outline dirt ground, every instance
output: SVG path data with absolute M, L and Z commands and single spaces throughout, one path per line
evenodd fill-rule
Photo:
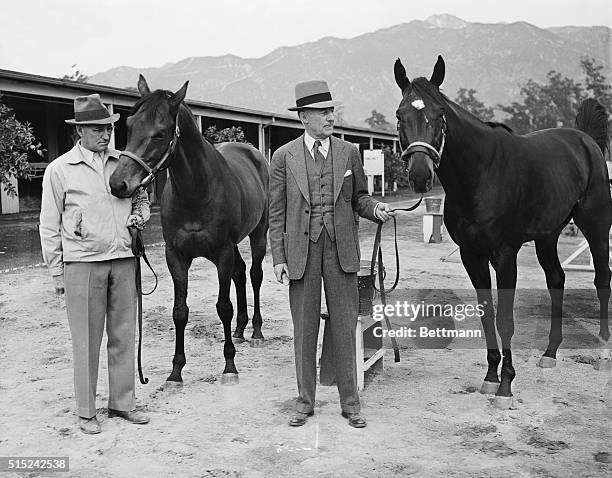
M 570 339 L 559 352 L 557 368 L 541 369 L 535 365 L 546 344 L 548 320 L 544 315 L 533 322 L 538 333 L 519 333 L 525 321 L 518 321 L 514 360 L 517 376 L 514 382 L 514 405 L 504 412 L 492 407 L 492 397 L 478 393 L 487 366 L 483 338 L 478 348 L 448 346 L 425 350 L 413 339 L 401 339 L 401 363 L 393 363 L 393 353 L 387 350 L 383 369 L 368 375 L 361 397 L 368 428 L 355 430 L 341 417 L 336 387 L 319 387 L 315 416 L 303 427 L 295 429 L 287 425 L 296 395 L 291 324 L 286 288 L 273 280 L 271 257 L 265 257 L 262 302 L 266 346 L 254 349 L 247 343 L 237 345 L 236 363 L 240 373 L 239 385 L 222 386 L 219 379 L 223 366 L 222 328 L 215 312 L 217 279 L 212 263 L 196 259 L 190 273 L 190 319 L 186 333 L 186 363 L 182 388 L 164 388 L 174 349 L 174 332 L 171 318 L 172 282 L 165 266 L 162 247 L 151 247 L 148 253 L 161 280 L 157 292 L 144 299 L 144 370 L 151 383 L 137 386 L 138 406 L 151 416 L 150 425 L 136 426 L 107 416 L 106 353 L 103 343 L 98 394 L 98 415 L 104 432 L 94 436 L 80 434 L 75 422 L 70 339 L 63 298 L 55 296 L 45 268 L 33 268 L 0 275 L 0 456 L 69 456 L 70 472 L 52 476 L 93 477 L 206 477 L 335 476 L 568 477 L 612 476 L 612 372 L 596 370 L 590 362 L 602 352 L 593 336 L 598 329 L 592 272 L 568 272 L 565 287 L 578 291 L 566 306 L 572 307 L 572 319 L 565 322 Z M 446 234 L 442 244 L 423 244 L 421 230 L 422 208 L 399 216 L 402 280 L 390 301 L 402 301 L 406 292 L 417 289 L 450 289 L 470 291 L 469 281 L 456 252 L 443 262 L 439 259 L 455 249 Z M 526 245 L 519 256 L 519 289 L 545 289 L 544 277 L 536 262 L 533 248 Z M 374 226 L 364 221 L 361 228 L 363 258 L 371 254 Z M 567 257 L 580 239 L 562 237 L 560 256 Z M 388 263 L 392 262 L 391 226 L 387 226 L 384 243 Z M 548 301 L 533 303 L 547 312 Z M 467 300 L 476 303 L 473 292 Z

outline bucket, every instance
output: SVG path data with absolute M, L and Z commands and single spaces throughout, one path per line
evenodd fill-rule
M 442 202 L 442 198 L 425 198 L 426 213 L 440 213 L 441 211 Z
M 371 261 L 365 260 L 360 260 L 360 269 L 357 276 L 359 299 L 359 315 L 372 315 L 373 310 L 373 306 L 372 304 L 374 296 L 374 282 L 376 278 L 376 269 L 372 275 L 371 270 Z

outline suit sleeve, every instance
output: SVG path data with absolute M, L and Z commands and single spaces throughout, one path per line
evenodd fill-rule
M 51 275 L 56 276 L 63 274 L 63 253 L 61 235 L 61 219 L 64 208 L 64 189 L 63 180 L 57 167 L 56 169 L 52 163 L 47 167 L 43 178 L 40 223 L 39 229 L 43 259 L 48 268 Z
M 379 221 L 374 214 L 375 207 L 379 203 L 369 195 L 367 187 L 367 181 L 361 161 L 359 152 L 356 147 L 351 145 L 350 161 L 352 165 L 351 168 L 353 172 L 353 188 L 352 207 L 360 216 L 375 222 Z
M 286 185 L 286 167 L 285 156 L 281 150 L 277 150 L 272 157 L 270 169 L 269 206 L 269 231 L 270 243 L 273 260 L 274 265 L 288 262 L 285 256 L 284 235 L 286 224 L 286 204 L 287 200 Z

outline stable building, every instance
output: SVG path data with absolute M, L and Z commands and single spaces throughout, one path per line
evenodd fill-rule
M 0 184 L 0 213 L 4 214 L 39 210 L 42 187 L 42 178 L 47 164 L 74 146 L 75 138 L 74 128 L 63 121 L 73 116 L 74 97 L 98 93 L 111 113 L 121 113 L 121 118 L 115 125 L 111 146 L 120 150 L 125 147 L 127 139 L 126 117 L 140 96 L 135 90 L 118 88 L 47 77 L 0 69 L 0 89 L 1 101 L 12 109 L 17 119 L 32 126 L 36 138 L 45 150 L 44 158 L 33 153 L 30 159 L 30 179 L 15 179 L 14 184 L 18 191 L 18 197 L 9 197 Z M 273 152 L 282 145 L 300 135 L 304 129 L 296 116 L 272 113 L 188 99 L 186 103 L 196 117 L 201 132 L 213 125 L 219 130 L 233 126 L 242 128 L 246 140 L 261 151 L 269 160 Z M 358 145 L 361 152 L 370 149 L 381 149 L 387 146 L 397 151 L 397 135 L 389 132 L 345 125 L 336 125 L 334 135 Z M 152 203 L 158 202 L 166 178 L 163 174 L 158 176 L 151 190 Z

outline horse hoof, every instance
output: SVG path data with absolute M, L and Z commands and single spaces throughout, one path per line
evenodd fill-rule
M 244 343 L 245 341 L 244 337 L 233 337 L 233 343 L 236 344 Z
M 235 385 L 239 383 L 239 377 L 238 373 L 223 373 L 221 379 L 221 384 L 224 385 Z
M 549 357 L 545 356 L 542 356 L 539 361 L 537 365 L 538 367 L 545 368 L 554 368 L 556 365 L 556 359 L 554 358 Z
M 495 396 L 493 402 L 494 407 L 501 410 L 507 410 L 511 408 L 513 404 L 513 398 L 512 396 L 508 397 L 504 396 Z
M 265 339 L 263 338 L 252 338 L 250 342 L 251 347 L 258 348 L 263 347 L 265 344 Z
M 608 371 L 612 370 L 612 360 L 608 359 L 599 359 L 594 362 L 593 366 L 595 370 L 600 371 Z
M 496 382 L 491 382 L 484 380 L 480 390 L 481 395 L 482 394 L 495 394 L 497 391 L 500 385 L 500 383 Z
M 168 381 L 168 380 L 162 385 L 161 390 L 169 391 L 181 389 L 183 386 L 183 382 L 173 381 Z

